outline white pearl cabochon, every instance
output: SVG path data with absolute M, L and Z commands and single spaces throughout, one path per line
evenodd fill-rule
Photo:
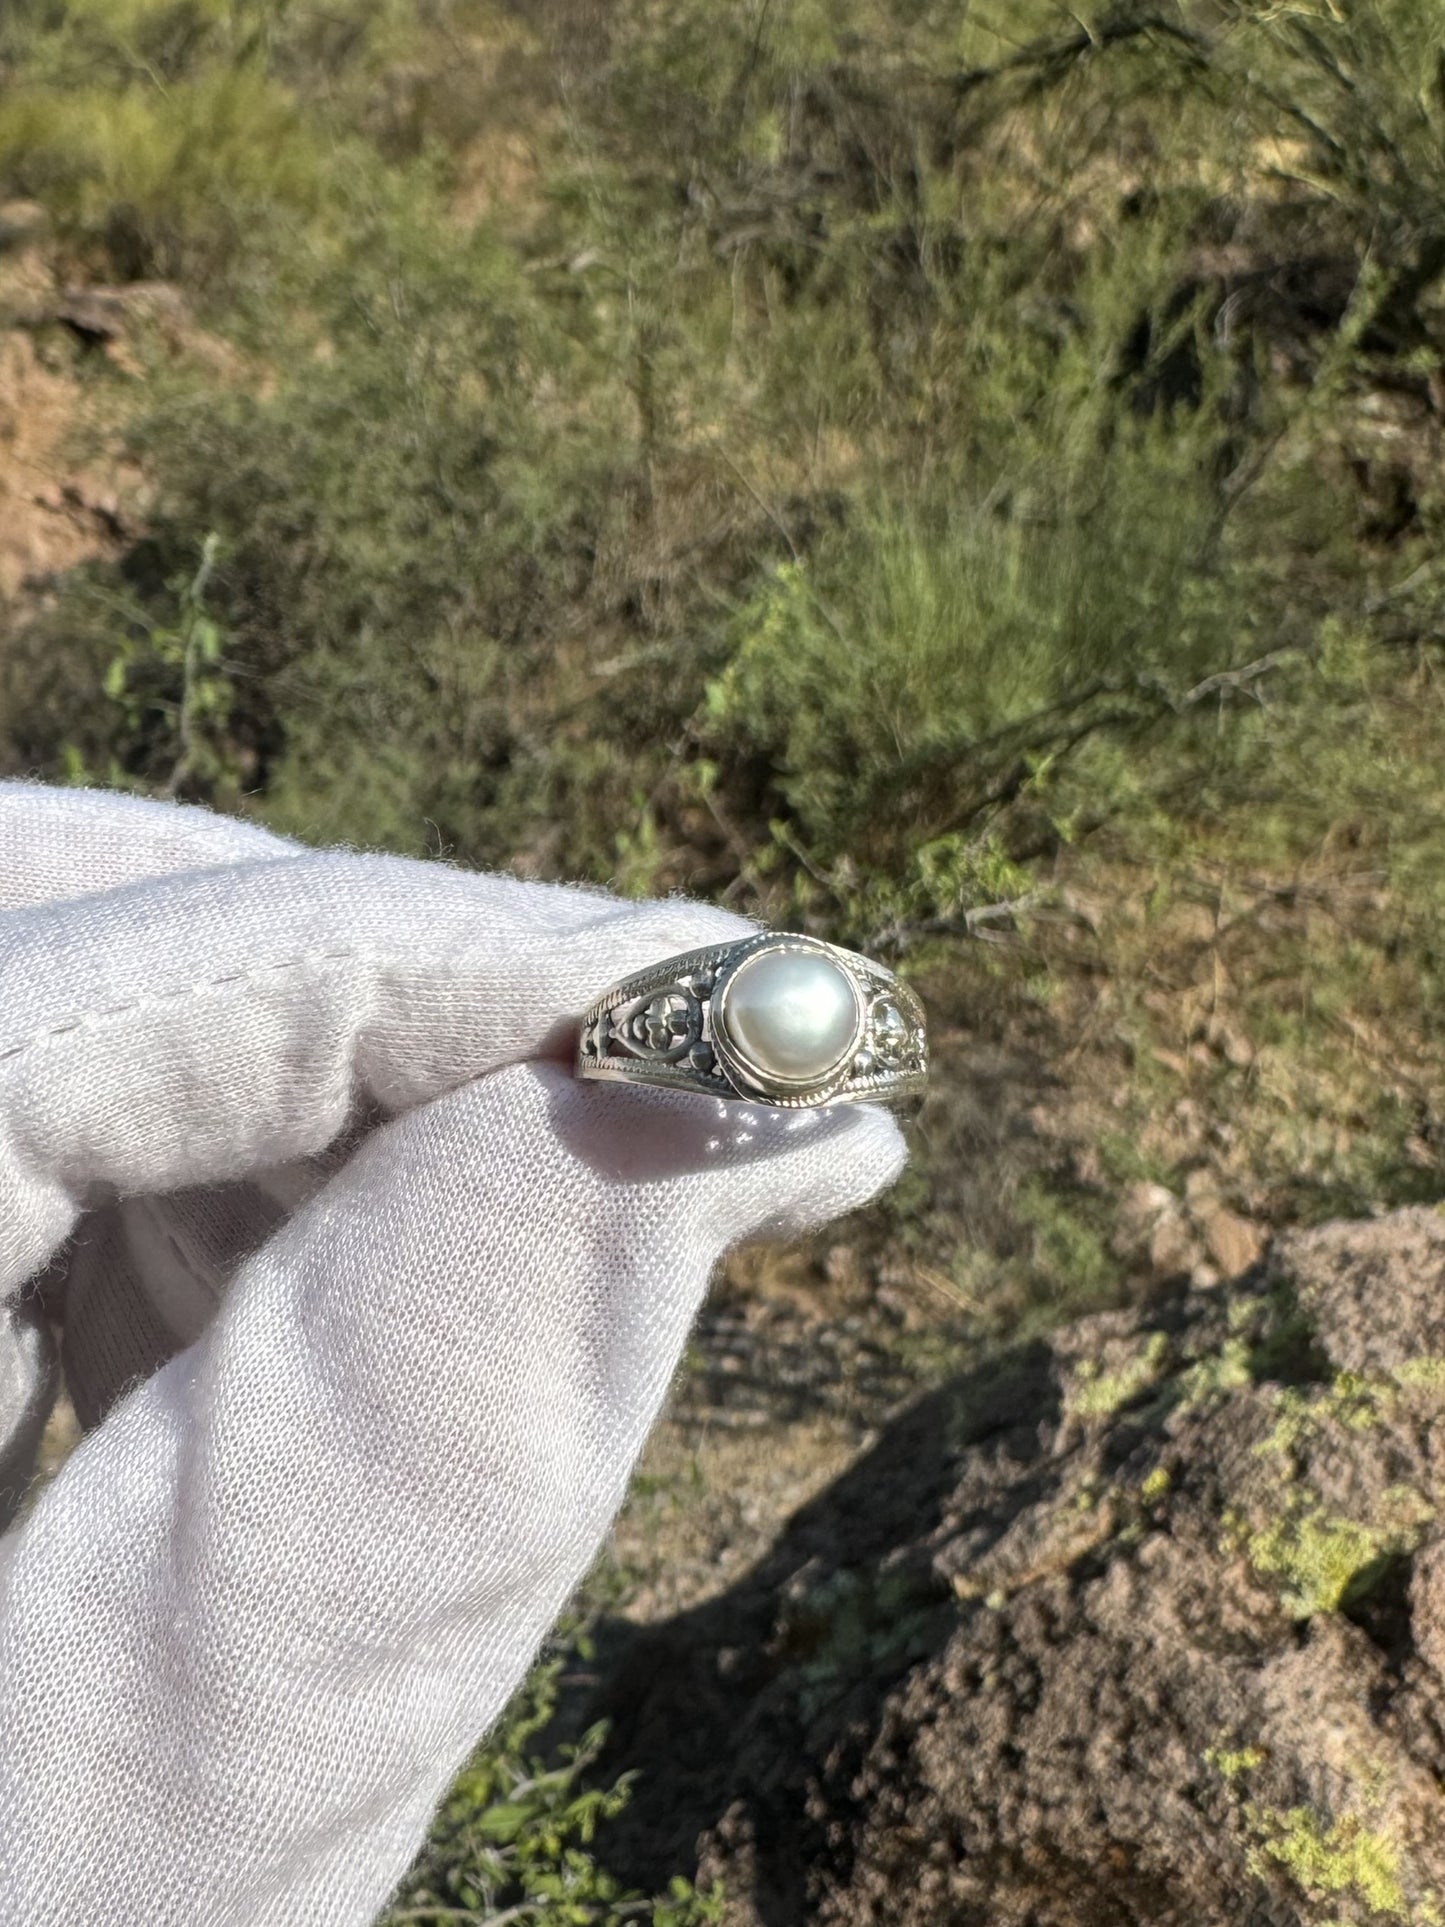
M 749 1064 L 768 1077 L 800 1083 L 818 1081 L 839 1067 L 856 1045 L 860 1011 L 850 979 L 831 959 L 819 953 L 800 950 L 764 950 L 740 963 L 726 985 L 722 1022 L 730 1042 Z

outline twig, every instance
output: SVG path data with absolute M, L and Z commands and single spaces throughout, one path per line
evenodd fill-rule
M 975 1314 L 982 1314 L 986 1309 L 980 1300 L 933 1267 L 915 1261 L 909 1268 L 908 1275 L 911 1280 L 923 1285 L 947 1301 Z
M 1251 686 L 1280 663 L 1301 652 L 1302 645 L 1292 644 L 1279 648 L 1252 662 L 1231 670 L 1220 671 L 1204 679 L 1178 699 L 1177 708 L 1181 713 L 1212 695 L 1225 689 L 1241 690 Z
M 712 451 L 723 461 L 755 503 L 781 535 L 795 564 L 801 564 L 802 558 L 790 532 L 780 516 L 766 500 L 738 464 L 718 442 L 711 442 Z
M 899 920 L 873 933 L 869 948 L 888 949 L 899 955 L 922 938 L 932 936 L 965 936 L 996 943 L 1007 941 L 1000 934 L 990 929 L 989 925 L 1024 915 L 1047 896 L 1048 890 L 1037 888 L 1012 899 L 969 908 L 951 915 L 920 919 L 911 922 Z
M 1010 73 L 1033 72 L 1048 76 L 1065 70 L 1089 54 L 1142 37 L 1159 36 L 1186 50 L 1204 65 L 1206 44 L 1198 35 L 1158 15 L 1150 14 L 1131 18 L 1121 15 L 1092 27 L 1081 24 L 1077 32 L 1056 39 L 1034 41 L 994 66 L 969 69 L 952 76 L 951 84 L 958 95 L 964 95 Z
M 838 889 L 838 880 L 822 869 L 793 835 L 790 829 L 784 824 L 775 825 L 775 833 L 783 844 L 814 880 L 835 893 Z
M 1409 573 L 1402 581 L 1367 598 L 1363 606 L 1365 614 L 1370 616 L 1380 613 L 1393 602 L 1407 596 L 1439 567 L 1439 559 L 1431 556 Z
M 713 441 L 708 444 L 714 453 L 723 461 L 756 504 L 781 535 L 787 546 L 795 566 L 802 570 L 803 557 L 781 516 L 768 502 L 746 474 L 720 443 Z M 804 577 L 804 584 L 816 609 L 841 645 L 846 649 L 850 647 L 849 640 L 835 617 L 812 584 Z

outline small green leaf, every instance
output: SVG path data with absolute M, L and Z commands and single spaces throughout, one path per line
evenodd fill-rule
M 222 632 L 218 624 L 209 617 L 202 616 L 197 618 L 192 633 L 196 651 L 202 661 L 213 664 L 219 660 L 223 644 Z
M 476 1823 L 484 1838 L 499 1842 L 509 1842 L 514 1840 L 526 1825 L 530 1816 L 528 1807 L 521 1804 L 504 1804 L 493 1805 L 479 1816 Z

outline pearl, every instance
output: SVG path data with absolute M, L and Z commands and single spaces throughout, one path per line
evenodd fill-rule
M 816 952 L 765 950 L 742 962 L 726 986 L 723 1021 L 729 1040 L 752 1067 L 765 1076 L 797 1083 L 818 1081 L 839 1067 L 854 1049 L 858 1026 L 857 1007 L 850 979 L 832 960 Z

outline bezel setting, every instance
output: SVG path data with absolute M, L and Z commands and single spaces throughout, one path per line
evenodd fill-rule
M 921 1093 L 927 1081 L 927 1045 L 924 1010 L 916 994 L 889 969 L 860 954 L 796 932 L 760 932 L 751 938 L 716 944 L 664 959 L 612 986 L 589 1007 L 581 1023 L 575 1067 L 578 1077 L 668 1088 L 786 1108 L 806 1108 L 844 1101 L 905 1102 Z M 756 1062 L 726 1023 L 727 992 L 746 963 L 769 951 L 820 955 L 842 974 L 853 996 L 855 1020 L 848 1047 L 824 1075 L 789 1079 Z
M 711 1008 L 711 1040 L 719 1062 L 740 1088 L 779 1101 L 825 1102 L 846 1081 L 862 1043 L 868 1017 L 868 1006 L 854 974 L 842 966 L 831 946 L 813 938 L 768 934 L 741 947 L 716 976 Z M 854 1006 L 854 1026 L 848 1042 L 833 1064 L 823 1073 L 801 1078 L 787 1078 L 756 1063 L 730 1029 L 727 1017 L 728 994 L 741 971 L 763 957 L 775 954 L 801 954 L 821 958 L 847 984 Z

